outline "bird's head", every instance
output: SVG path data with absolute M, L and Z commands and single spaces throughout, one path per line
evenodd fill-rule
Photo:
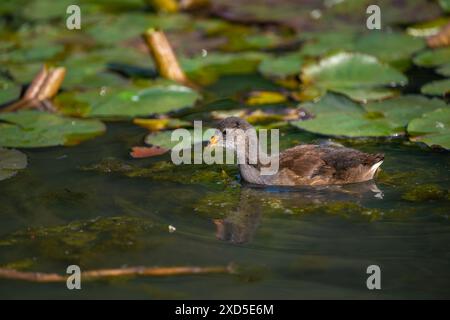
M 228 117 L 218 123 L 215 135 L 211 137 L 209 144 L 210 147 L 218 146 L 220 147 L 224 147 L 228 149 L 236 150 L 240 147 L 245 147 L 245 144 L 248 140 L 249 136 L 254 129 L 248 122 L 238 117 Z

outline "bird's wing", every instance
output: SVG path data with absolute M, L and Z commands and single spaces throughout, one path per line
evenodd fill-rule
M 279 170 L 289 170 L 291 176 L 295 176 L 301 183 L 317 184 L 349 183 L 370 180 L 383 159 L 384 155 L 378 154 L 374 155 L 365 153 L 349 148 L 332 146 L 308 145 L 301 145 L 286 150 L 280 154 L 279 165 Z

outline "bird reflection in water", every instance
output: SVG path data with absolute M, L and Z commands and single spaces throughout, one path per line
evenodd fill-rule
M 223 219 L 214 219 L 213 221 L 216 227 L 216 237 L 220 240 L 235 244 L 245 244 L 251 242 L 261 221 L 264 203 L 272 202 L 282 202 L 284 207 L 288 208 L 291 206 L 306 206 L 331 203 L 337 201 L 351 201 L 358 202 L 364 199 L 383 199 L 383 193 L 377 186 L 374 181 L 339 186 L 337 185 L 318 187 L 267 187 L 255 185 L 244 184 L 241 188 L 239 203 L 236 209 L 232 211 Z

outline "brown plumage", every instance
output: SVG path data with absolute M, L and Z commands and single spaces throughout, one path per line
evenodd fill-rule
M 239 165 L 242 178 L 251 183 L 271 185 L 320 185 L 343 184 L 353 183 L 367 181 L 372 179 L 385 158 L 383 154 L 370 154 L 361 152 L 350 148 L 328 145 L 316 145 L 306 144 L 287 149 L 279 154 L 279 168 L 277 173 L 270 175 L 260 175 L 261 164 L 252 165 L 247 163 Z M 225 131 L 239 129 L 246 130 L 254 128 L 244 120 L 236 117 L 229 117 L 219 123 L 218 128 L 224 137 L 213 140 L 218 141 L 223 145 L 230 147 L 226 138 Z
M 275 180 L 281 184 L 289 181 L 296 185 L 316 185 L 343 184 L 367 181 L 372 179 L 385 156 L 381 154 L 368 154 L 352 149 L 343 147 L 312 145 L 300 145 L 286 150 L 279 155 L 279 178 Z

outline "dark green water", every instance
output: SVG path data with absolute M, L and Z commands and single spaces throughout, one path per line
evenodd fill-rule
M 189 184 L 189 176 L 202 170 L 220 175 L 220 169 L 188 167 L 182 171 L 186 179 L 167 171 L 166 178 L 139 177 L 131 178 L 115 172 L 82 171 L 82 167 L 98 163 L 109 156 L 140 167 L 148 168 L 169 157 L 145 160 L 129 160 L 129 147 L 141 144 L 146 131 L 130 124 L 110 123 L 106 135 L 77 146 L 23 151 L 28 155 L 29 167 L 11 179 L 0 182 L 0 264 L 18 267 L 24 270 L 64 273 L 69 264 L 79 264 L 83 270 L 129 266 L 207 266 L 235 264 L 240 272 L 236 275 L 206 275 L 163 278 L 138 278 L 91 282 L 82 282 L 82 290 L 67 290 L 65 283 L 42 284 L 0 279 L 0 298 L 141 298 L 145 299 L 172 298 L 271 298 L 282 299 L 317 298 L 450 298 L 450 203 L 448 194 L 450 162 L 448 153 L 432 152 L 425 148 L 400 141 L 344 144 L 369 152 L 384 152 L 387 157 L 375 185 L 365 184 L 342 188 L 308 189 L 255 188 L 240 185 L 233 169 L 227 168 L 231 182 L 219 185 L 216 180 Z M 369 291 L 366 286 L 366 268 L 373 263 L 381 267 L 381 290 Z M 318 142 L 320 138 L 291 129 L 282 138 L 291 141 Z M 176 232 L 169 234 L 168 225 L 176 226 Z

